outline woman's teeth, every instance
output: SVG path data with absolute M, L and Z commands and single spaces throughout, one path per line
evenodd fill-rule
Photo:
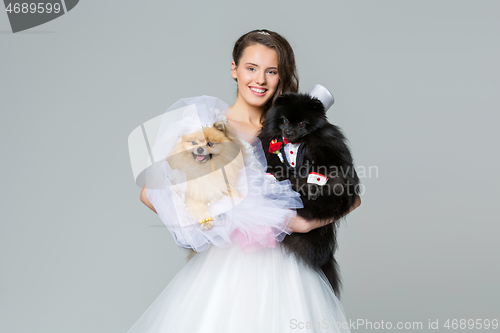
M 252 91 L 260 95 L 260 94 L 264 94 L 265 93 L 267 89 L 262 89 L 251 87 L 249 87 L 251 91 Z

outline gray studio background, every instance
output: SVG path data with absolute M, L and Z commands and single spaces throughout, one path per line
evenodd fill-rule
M 161 114 L 178 99 L 205 94 L 219 97 L 231 105 L 235 101 L 236 86 L 230 75 L 231 51 L 235 40 L 250 29 L 267 28 L 283 34 L 295 48 L 302 92 L 307 92 L 317 83 L 324 84 L 337 98 L 328 115 L 331 121 L 341 126 L 349 139 L 357 168 L 376 167 L 378 171 L 361 179 L 366 188 L 361 207 L 348 216 L 340 229 L 338 257 L 344 282 L 342 301 L 348 319 L 376 322 L 422 322 L 426 333 L 429 319 L 443 325 L 446 319 L 500 319 L 499 290 L 499 169 L 500 47 L 498 43 L 500 3 L 496 1 L 329 1 L 270 1 L 262 3 L 223 1 L 86 1 L 55 21 L 12 35 L 6 13 L 0 11 L 0 144 L 1 150 L 0 331 L 12 333 L 126 332 L 168 284 L 185 262 L 185 252 L 177 247 L 158 217 L 139 201 L 140 189 L 134 183 L 127 147 L 128 134 L 142 123 Z M 372 331 L 359 326 L 358 332 Z

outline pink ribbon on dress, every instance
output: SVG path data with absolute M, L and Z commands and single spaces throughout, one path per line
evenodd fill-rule
M 255 231 L 244 233 L 237 229 L 233 231 L 230 237 L 232 241 L 239 242 L 242 252 L 247 253 L 251 253 L 263 248 L 276 248 L 276 241 L 271 229 L 269 227 L 265 227 L 261 232 Z

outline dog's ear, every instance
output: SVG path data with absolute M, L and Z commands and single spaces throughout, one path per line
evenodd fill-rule
M 322 102 L 317 98 L 308 96 L 310 99 L 310 105 L 312 109 L 319 113 L 327 114 L 324 106 Z
M 224 123 L 222 122 L 218 122 L 214 123 L 213 127 L 220 131 L 224 132 L 226 128 Z
M 280 95 L 276 98 L 276 99 L 273 104 L 273 106 L 283 105 L 284 104 L 293 98 L 293 94 L 291 93 L 284 93 Z

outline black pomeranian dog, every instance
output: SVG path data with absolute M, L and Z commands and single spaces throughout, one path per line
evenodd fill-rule
M 325 221 L 325 225 L 305 233 L 293 233 L 285 237 L 282 243 L 287 252 L 295 254 L 298 258 L 314 268 L 323 271 L 337 296 L 340 297 L 341 281 L 339 270 L 334 254 L 337 248 L 336 235 L 339 219 L 349 212 L 360 192 L 360 182 L 354 167 L 351 154 L 342 131 L 336 126 L 328 122 L 325 108 L 320 100 L 307 94 L 293 93 L 284 93 L 276 99 L 271 109 L 267 111 L 265 121 L 259 136 L 266 154 L 268 170 L 279 181 L 289 179 L 294 190 L 300 194 L 305 207 L 296 211 L 298 215 L 308 220 L 319 219 Z M 336 222 L 326 224 L 332 220 Z

